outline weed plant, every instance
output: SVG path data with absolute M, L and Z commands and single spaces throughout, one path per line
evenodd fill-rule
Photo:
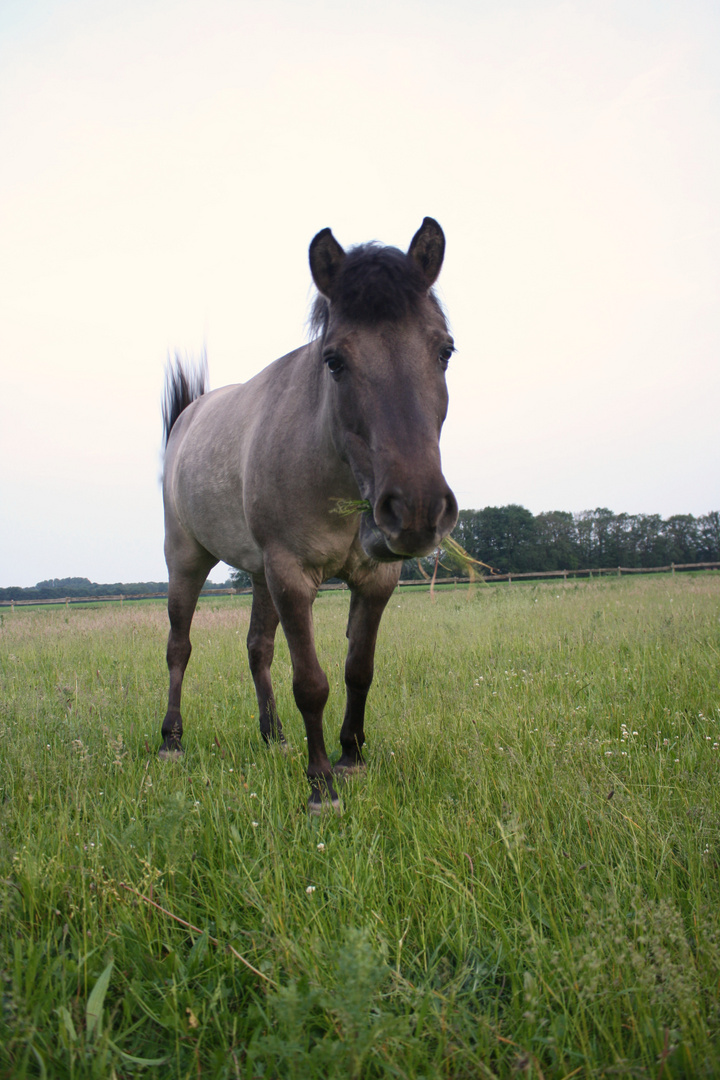
M 341 816 L 307 817 L 304 731 L 293 703 L 288 652 L 280 634 L 273 671 L 290 753 L 262 745 L 245 653 L 249 597 L 200 601 L 184 698 L 186 755 L 176 764 L 156 759 L 166 692 L 164 608 L 155 603 L 2 611 L 0 633 L 0 1077 L 314 1078 L 642 1077 L 667 1079 L 720 1074 L 720 911 L 718 882 L 720 806 L 720 575 L 709 573 L 556 583 L 477 585 L 471 589 L 396 592 L 384 618 L 368 712 L 367 776 L 346 782 Z M 325 722 L 328 745 L 335 744 L 341 720 L 347 593 L 321 593 L 315 608 L 318 649 L 332 686 Z

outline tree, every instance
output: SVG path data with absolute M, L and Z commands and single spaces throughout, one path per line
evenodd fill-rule
M 668 550 L 670 561 L 677 563 L 689 563 L 697 561 L 698 548 L 702 547 L 696 520 L 692 515 L 673 515 L 665 523 L 665 533 L 667 538 Z
M 720 561 L 720 512 L 713 511 L 697 519 L 699 546 L 698 555 L 699 561 Z
M 503 572 L 518 572 L 531 571 L 539 568 L 535 520 L 530 511 L 515 503 L 502 507 L 486 507 L 479 511 L 461 511 L 453 536 L 470 555 Z
M 617 543 L 614 539 L 612 526 L 615 516 L 610 509 L 602 507 L 583 512 L 576 516 L 576 525 L 578 536 L 580 565 L 589 568 L 598 568 L 618 565 L 616 554 Z
M 237 568 L 233 568 L 228 580 L 231 586 L 236 589 L 246 589 L 252 587 L 252 577 L 245 571 Z
M 560 511 L 542 512 L 535 517 L 535 522 L 538 550 L 538 557 L 544 569 L 553 570 L 575 569 L 579 567 L 577 527 L 572 513 Z

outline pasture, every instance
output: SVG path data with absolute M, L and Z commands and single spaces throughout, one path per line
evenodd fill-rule
M 156 759 L 165 700 L 167 615 L 161 603 L 2 611 L 0 620 L 0 1077 L 312 1078 L 649 1077 L 717 1076 L 720 1071 L 720 575 L 708 573 L 450 589 L 394 593 L 383 620 L 368 713 L 367 777 L 349 779 L 340 791 L 343 814 L 309 818 L 302 723 L 293 703 L 288 653 L 280 633 L 273 674 L 290 753 L 262 744 L 245 649 L 250 597 L 200 600 L 193 628 L 193 653 L 185 683 L 185 759 L 173 764 Z M 318 654 L 332 684 L 325 725 L 328 746 L 338 758 L 348 593 L 322 593 L 314 607 Z

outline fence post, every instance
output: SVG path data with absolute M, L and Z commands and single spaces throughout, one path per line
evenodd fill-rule
M 509 572 L 508 574 L 508 584 L 511 584 L 512 582 L 512 576 Z
M 675 565 L 673 561 L 671 564 L 671 572 L 674 576 L 675 572 Z
M 617 576 L 620 577 L 621 575 L 621 568 L 622 567 L 618 566 L 617 571 Z

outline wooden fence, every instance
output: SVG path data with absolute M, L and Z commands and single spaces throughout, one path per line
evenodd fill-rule
M 435 579 L 435 586 L 467 584 L 473 581 L 485 584 L 504 581 L 510 583 L 521 580 L 560 579 L 564 581 L 572 577 L 622 576 L 628 574 L 669 573 L 720 569 L 720 562 L 701 562 L 686 564 L 671 564 L 667 566 L 634 568 L 624 567 L 546 571 L 484 575 L 478 575 L 472 579 L 468 577 L 444 577 Z M 114 595 L 105 596 L 95 595 L 46 599 L 0 600 L 0 607 L 13 609 L 17 606 L 62 605 L 68 606 L 72 604 L 135 601 L 149 599 L 166 599 L 167 592 Z M 199 598 L 227 595 L 246 595 L 252 592 L 251 588 L 219 588 L 202 591 Z M 429 586 L 429 579 L 400 580 L 397 587 Z M 344 582 L 321 584 L 320 591 L 348 589 Z
M 505 581 L 510 583 L 517 580 L 554 579 L 562 578 L 565 582 L 570 577 L 622 576 L 626 574 L 669 573 L 704 570 L 720 569 L 720 562 L 701 562 L 688 564 L 671 564 L 667 566 L 630 568 L 626 567 L 601 568 L 545 571 L 483 575 L 476 574 L 475 578 L 463 577 L 437 578 L 434 584 L 468 583 L 472 581 L 486 583 Z M 429 580 L 422 579 L 398 582 L 400 586 L 429 585 Z

